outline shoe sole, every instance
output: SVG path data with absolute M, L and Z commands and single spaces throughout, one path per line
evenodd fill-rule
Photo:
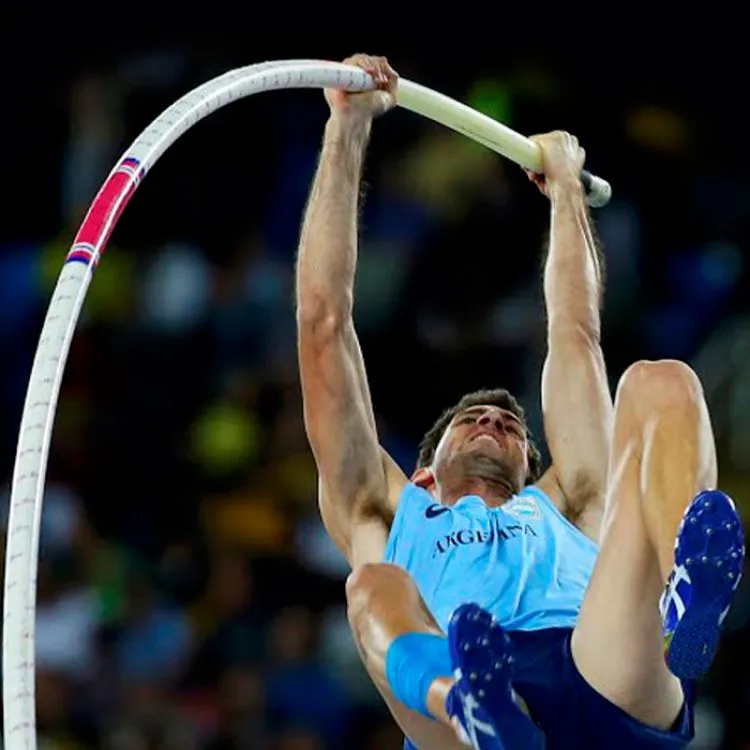
M 703 676 L 712 664 L 719 642 L 723 614 L 730 605 L 740 580 L 744 561 L 744 535 L 741 520 L 731 499 L 719 491 L 708 491 L 700 494 L 689 507 L 680 525 L 675 552 L 675 565 L 684 567 L 690 578 L 690 600 L 669 641 L 666 657 L 668 667 L 673 674 L 682 680 L 696 680 Z
M 454 613 L 448 626 L 448 636 L 450 653 L 455 672 L 459 692 L 470 695 L 476 703 L 490 719 L 498 737 L 510 747 L 543 748 L 543 736 L 540 730 L 515 702 L 512 687 L 514 668 L 513 649 L 511 641 L 496 619 L 476 604 L 463 604 Z

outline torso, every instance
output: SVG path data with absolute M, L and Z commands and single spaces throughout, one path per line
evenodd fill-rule
M 407 484 L 403 491 L 390 533 L 384 559 L 405 568 L 414 579 L 427 605 L 441 627 L 445 629 L 455 608 L 466 601 L 476 602 L 494 614 L 507 630 L 538 630 L 546 628 L 573 627 L 591 574 L 598 550 L 597 545 L 564 517 L 546 493 L 537 487 L 529 487 L 500 507 L 490 509 L 478 496 L 467 496 L 451 507 L 439 505 L 428 492 L 412 484 Z

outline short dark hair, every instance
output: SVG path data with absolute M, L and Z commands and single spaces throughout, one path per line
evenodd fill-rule
M 445 410 L 434 424 L 423 437 L 419 445 L 418 468 L 422 468 L 430 466 L 434 458 L 437 447 L 445 431 L 456 414 L 472 407 L 484 405 L 495 406 L 508 411 L 518 417 L 526 429 L 528 444 L 527 454 L 529 470 L 526 479 L 526 485 L 536 482 L 541 474 L 541 455 L 533 440 L 533 437 L 526 423 L 524 410 L 513 395 L 504 389 L 481 389 L 465 395 L 453 406 Z

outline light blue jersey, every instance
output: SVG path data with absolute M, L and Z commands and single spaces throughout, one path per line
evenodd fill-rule
M 477 496 L 465 496 L 453 507 L 439 505 L 427 491 L 409 483 L 402 493 L 385 552 L 385 561 L 399 565 L 413 577 L 423 598 L 442 629 L 446 629 L 453 611 L 462 603 L 475 602 L 496 616 L 506 631 L 574 627 L 598 551 L 598 546 L 567 520 L 544 493 L 536 487 L 528 487 L 501 507 L 490 508 Z

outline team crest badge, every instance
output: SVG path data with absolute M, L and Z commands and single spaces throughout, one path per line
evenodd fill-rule
M 503 510 L 519 519 L 530 520 L 539 520 L 542 516 L 537 502 L 534 498 L 526 496 L 519 496 L 514 498 L 503 506 Z

